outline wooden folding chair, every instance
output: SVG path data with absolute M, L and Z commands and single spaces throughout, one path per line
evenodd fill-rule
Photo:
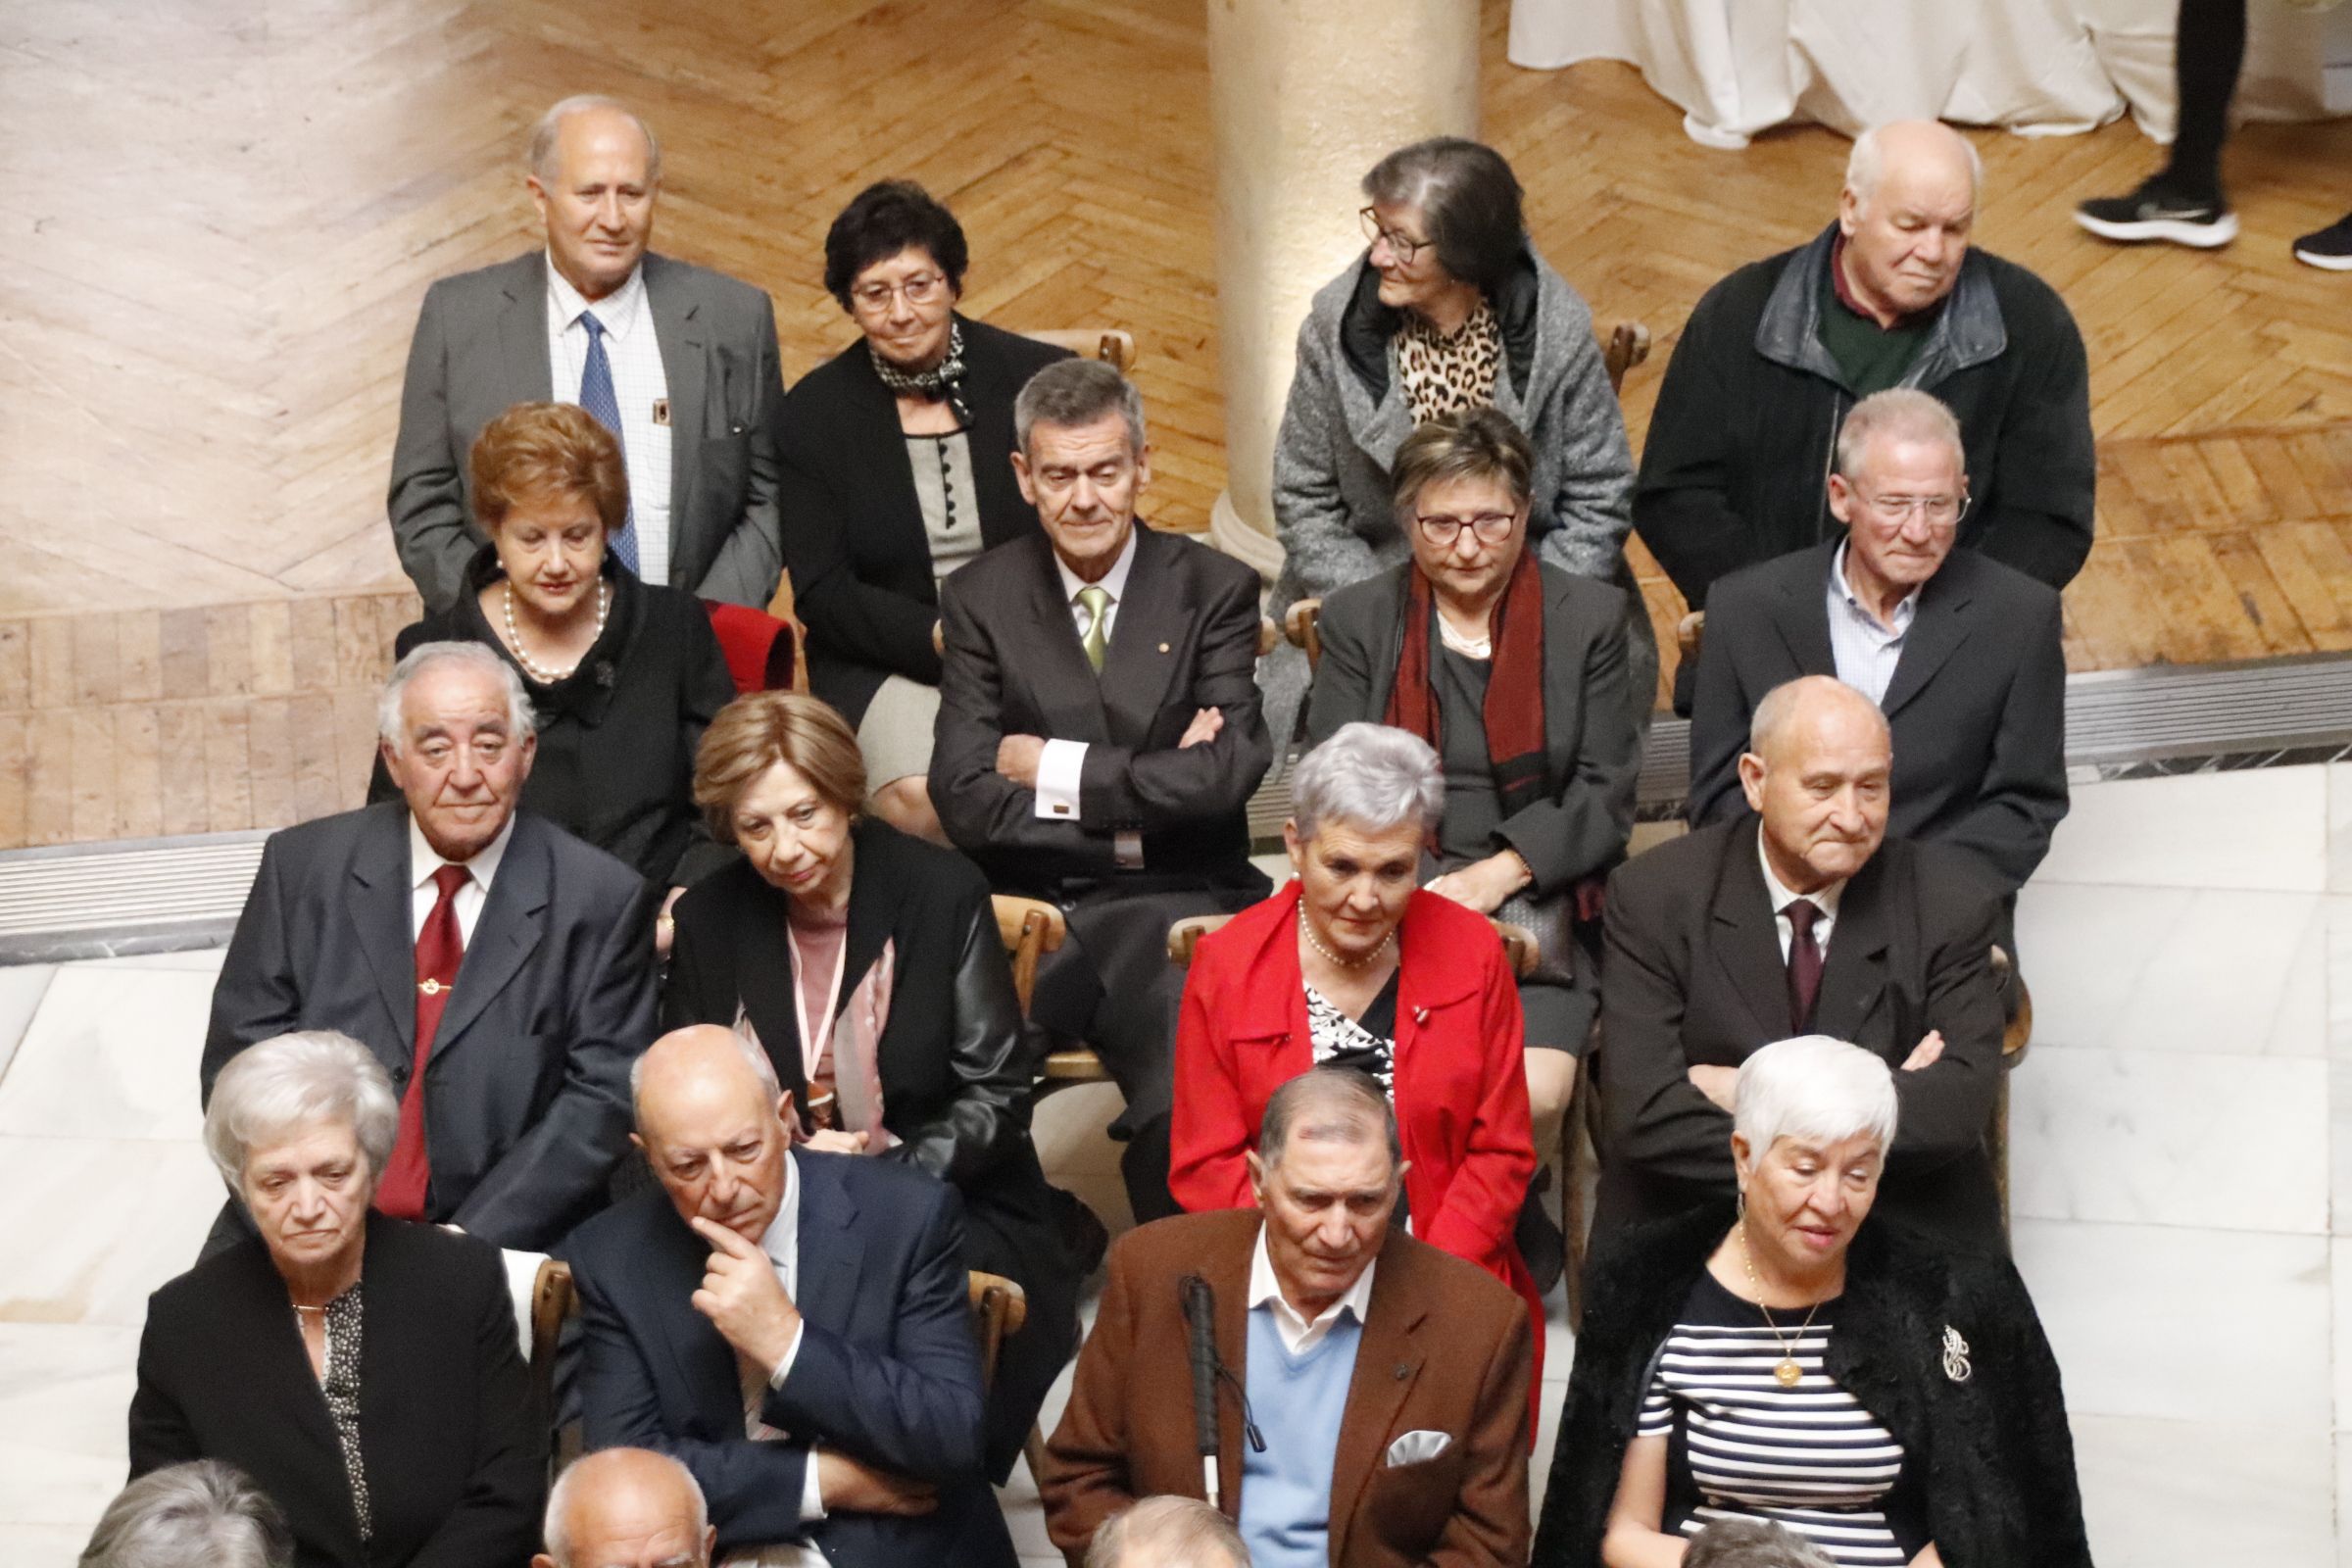
M 2018 1007 L 2005 1025 L 2001 1045 L 2001 1071 L 1996 1087 L 1994 1105 L 1986 1137 L 1987 1152 L 1994 1171 L 2006 1234 L 2010 1221 L 2009 1124 L 2010 1101 L 2009 1075 L 2024 1059 L 2031 1043 L 2034 1004 L 2022 977 L 2017 979 Z M 1998 980 L 2006 981 L 2014 969 L 2013 959 L 1997 945 L 1990 952 L 1991 966 Z
M 1010 959 L 1016 995 L 1025 1019 L 1030 1009 L 1038 965 L 1043 956 L 1058 950 L 1066 939 L 1068 925 L 1061 909 L 1048 902 L 997 894 L 991 899 L 1002 941 Z M 1045 1060 L 1036 1093 L 1037 1099 L 1071 1085 L 1109 1081 L 1110 1076 L 1096 1053 L 1083 1047 L 1052 1052 Z
M 564 1323 L 577 1313 L 577 1296 L 568 1263 L 550 1256 L 540 1263 L 534 1280 L 529 1309 L 530 1343 L 527 1348 L 527 1368 L 536 1407 L 552 1422 L 556 1412 L 554 1383 L 557 1355 Z M 559 1428 L 551 1451 L 552 1468 L 557 1471 L 579 1455 L 583 1440 L 576 1426 Z
M 1025 1323 L 1027 1310 L 1024 1288 L 1012 1280 L 983 1271 L 968 1271 L 968 1300 L 983 1369 L 984 1389 L 991 1388 L 1003 1341 L 1019 1332 Z
M 1309 661 L 1310 671 L 1318 667 L 1322 649 L 1318 629 L 1320 598 L 1308 598 L 1294 602 L 1285 613 L 1284 634 L 1291 643 L 1304 651 Z
M 1651 336 L 1648 327 L 1638 321 L 1628 320 L 1615 323 L 1603 348 L 1604 367 L 1613 391 L 1621 395 L 1623 380 L 1630 369 L 1645 362 L 1650 352 Z
M 1128 331 L 1112 328 L 1063 328 L 1032 331 L 1022 334 L 1035 340 L 1061 347 L 1080 357 L 1097 359 L 1125 374 L 1131 373 L 1138 357 L 1135 340 Z

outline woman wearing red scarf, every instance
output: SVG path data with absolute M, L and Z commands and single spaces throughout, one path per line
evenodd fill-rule
M 1560 1121 L 1595 1010 L 1593 961 L 1576 943 L 1577 916 L 1595 914 L 1601 877 L 1625 856 L 1641 756 L 1627 697 L 1626 607 L 1620 590 L 1538 561 L 1527 547 L 1534 458 L 1527 439 L 1505 415 L 1485 407 L 1443 415 L 1418 427 L 1399 447 L 1392 470 L 1396 518 L 1414 553 L 1410 562 L 1330 595 L 1319 615 L 1322 654 L 1308 707 L 1308 736 L 1319 743 L 1349 721 L 1370 720 L 1416 733 L 1440 754 L 1446 776 L 1444 811 L 1421 869 L 1428 888 L 1479 912 L 1528 928 L 1537 938 L 1542 961 L 1520 984 L 1528 1084 L 1538 1152 L 1557 1148 Z M 1557 1237 L 1532 1201 L 1520 1233 L 1547 1289 Z

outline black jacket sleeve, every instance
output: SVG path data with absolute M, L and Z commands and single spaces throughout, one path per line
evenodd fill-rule
M 2096 457 L 2090 417 L 2086 353 L 2076 322 L 2053 289 L 2013 267 L 2006 271 L 2000 303 L 2013 330 L 2010 351 L 2020 365 L 1995 443 L 1996 461 L 1986 514 L 1974 532 L 1974 542 L 1984 554 L 2055 588 L 2064 588 L 2082 567 L 2093 543 Z
M 474 1463 L 462 1497 L 409 1560 L 410 1568 L 473 1568 L 484 1563 L 521 1563 L 537 1543 L 547 1476 L 547 1424 L 534 1399 L 518 1345 L 517 1328 L 499 1255 L 485 1246 L 478 1249 L 469 1284 L 474 1299 Z
M 1725 284 L 1717 284 L 1694 309 L 1669 362 L 1647 432 L 1633 503 L 1634 528 L 1692 610 L 1703 609 L 1712 581 L 1749 563 L 1755 550 L 1749 520 L 1736 513 L 1731 499 L 1735 461 L 1732 412 L 1740 406 L 1740 395 L 1725 380 L 1724 367 L 1750 350 L 1727 316 Z
M 961 921 L 963 934 L 952 982 L 952 1022 L 948 1045 L 956 1090 L 938 1114 L 906 1137 L 891 1153 L 955 1186 L 965 1187 L 1028 1137 L 1031 1091 L 1039 1066 L 1035 1037 L 1022 1018 L 1007 959 L 985 895 Z

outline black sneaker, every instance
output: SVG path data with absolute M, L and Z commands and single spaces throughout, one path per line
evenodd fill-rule
M 2333 271 L 2352 271 L 2352 214 L 2328 227 L 2297 239 L 2293 246 L 2293 254 L 2297 260 L 2314 267 Z
M 2150 177 L 2128 196 L 2085 200 L 2075 209 L 2076 222 L 2096 236 L 2119 242 L 2166 241 L 2204 250 L 2228 244 L 2238 234 L 2238 220 L 2218 197 L 2199 197 L 2179 193 L 2159 175 Z

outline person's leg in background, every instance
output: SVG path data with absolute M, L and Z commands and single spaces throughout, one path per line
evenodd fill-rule
M 2228 133 L 2229 112 L 2243 60 L 2246 28 L 2246 0 L 2179 0 L 2176 42 L 2177 132 L 2166 166 L 2127 195 L 2083 201 L 2076 210 L 2077 221 L 2089 232 L 2116 241 L 2165 240 L 2197 248 L 2218 248 L 2235 237 L 2239 223 L 2226 201 L 2220 178 L 2220 155 Z

